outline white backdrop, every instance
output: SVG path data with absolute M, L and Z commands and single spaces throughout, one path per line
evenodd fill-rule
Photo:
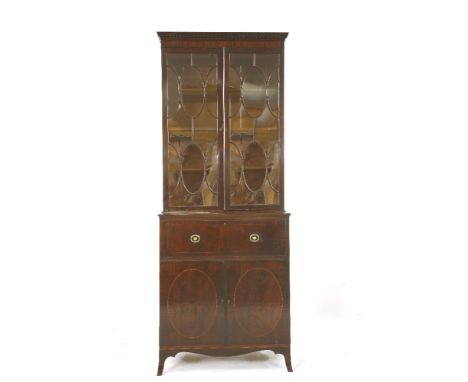
M 184 380 L 196 378 L 236 380 L 248 377 L 303 381 L 466 381 L 468 352 L 467 262 L 468 248 L 468 13 L 465 1 L 237 1 L 3 1 L 0 5 L 0 380 L 9 381 L 45 380 L 52 381 L 149 381 L 155 378 L 157 356 L 158 214 L 162 210 L 160 49 L 156 31 L 289 31 L 286 47 L 286 209 L 291 212 L 292 350 L 294 373 L 286 373 L 282 357 L 269 354 L 232 360 L 180 356 L 167 360 L 165 379 Z

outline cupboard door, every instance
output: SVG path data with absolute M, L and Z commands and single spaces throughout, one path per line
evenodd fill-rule
M 229 344 L 271 344 L 282 345 L 289 344 L 289 304 L 288 263 L 280 261 L 266 261 L 260 262 L 246 261 L 244 262 L 231 262 L 227 264 L 227 289 L 228 301 L 227 332 Z
M 224 280 L 224 271 L 221 263 L 217 262 L 162 262 L 160 272 L 160 309 L 161 313 L 160 330 L 160 345 L 224 344 L 224 309 L 223 302 Z
M 178 208 L 217 208 L 220 204 L 219 197 L 220 174 L 222 139 L 218 133 L 222 126 L 222 80 L 222 56 L 218 50 L 204 51 L 199 49 L 194 53 L 180 50 L 163 52 L 163 114 L 165 169 L 165 209 Z
M 227 77 L 226 118 L 228 125 L 226 140 L 228 176 L 226 180 L 227 189 L 226 196 L 227 208 L 238 209 L 257 206 L 261 208 L 283 208 L 282 187 L 282 132 L 283 128 L 282 103 L 282 50 L 262 50 L 240 51 L 232 49 L 227 52 Z

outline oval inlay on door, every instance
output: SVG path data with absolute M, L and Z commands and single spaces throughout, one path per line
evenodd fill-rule
M 197 338 L 202 336 L 208 332 L 214 323 L 217 315 L 217 293 L 213 282 L 209 276 L 203 271 L 196 269 L 186 269 L 176 276 L 169 289 L 167 301 L 167 309 L 169 321 L 177 332 L 184 337 L 189 338 Z
M 250 335 L 256 337 L 262 337 L 267 335 L 275 329 L 279 322 L 282 316 L 283 306 L 283 296 L 281 287 L 275 275 L 270 271 L 264 268 L 254 268 L 243 274 L 236 285 L 234 293 L 234 315 L 241 328 Z

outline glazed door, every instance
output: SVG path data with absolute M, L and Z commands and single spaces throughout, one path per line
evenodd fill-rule
M 267 344 L 284 345 L 289 344 L 289 308 L 288 265 L 286 261 L 238 261 L 228 263 L 226 272 L 227 278 L 227 327 L 228 343 L 232 345 L 239 344 Z
M 192 50 L 174 48 L 162 50 L 163 78 L 164 185 L 164 210 L 196 208 L 200 209 L 217 208 L 222 204 L 220 196 L 223 192 L 220 167 L 222 169 L 222 133 L 223 120 L 222 113 L 222 54 L 220 49 L 200 49 Z
M 225 344 L 224 327 L 224 270 L 221 262 L 205 262 L 195 261 L 193 262 L 162 262 L 160 273 L 160 309 L 161 313 L 160 330 L 160 345 L 182 345 Z
M 226 204 L 228 209 L 264 208 L 283 209 L 283 98 L 282 94 L 283 82 L 283 49 L 258 49 L 228 49 L 225 57 L 226 67 L 227 96 L 225 98 L 225 119 L 228 127 L 225 134 L 226 146 Z
M 163 48 L 163 100 L 164 152 L 164 210 L 185 209 L 283 209 L 283 49 L 225 49 L 224 64 L 228 69 L 223 71 L 223 52 L 219 49 L 199 49 Z

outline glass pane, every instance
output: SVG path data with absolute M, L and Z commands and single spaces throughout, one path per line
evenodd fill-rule
M 218 206 L 218 136 L 217 132 L 219 99 L 218 94 L 218 64 L 217 56 L 212 54 L 168 53 L 166 59 L 166 80 L 165 87 L 167 143 L 168 151 L 168 207 L 195 207 Z
M 247 115 L 252 118 L 257 118 L 264 112 L 266 101 L 266 80 L 262 70 L 255 66 L 250 66 L 246 72 L 241 85 L 241 99 Z
M 202 110 L 204 106 L 204 87 L 203 78 L 201 72 L 196 68 L 190 66 L 182 68 L 180 75 L 180 91 L 182 106 L 185 112 L 189 117 L 196 118 Z
M 230 53 L 229 58 L 230 65 L 229 72 L 229 90 L 228 109 L 230 132 L 230 206 L 253 205 L 280 205 L 280 162 L 281 158 L 280 127 L 280 54 L 241 53 Z
M 192 194 L 197 193 L 202 185 L 204 178 L 204 159 L 203 154 L 199 146 L 193 143 L 188 145 L 185 149 L 183 153 L 182 168 L 182 180 L 187 191 Z
M 260 189 L 263 185 L 265 181 L 266 173 L 267 169 L 266 164 L 266 159 L 265 154 L 261 145 L 256 142 L 251 142 L 247 147 L 245 151 L 244 164 L 244 178 L 246 185 L 248 189 L 254 192 Z

